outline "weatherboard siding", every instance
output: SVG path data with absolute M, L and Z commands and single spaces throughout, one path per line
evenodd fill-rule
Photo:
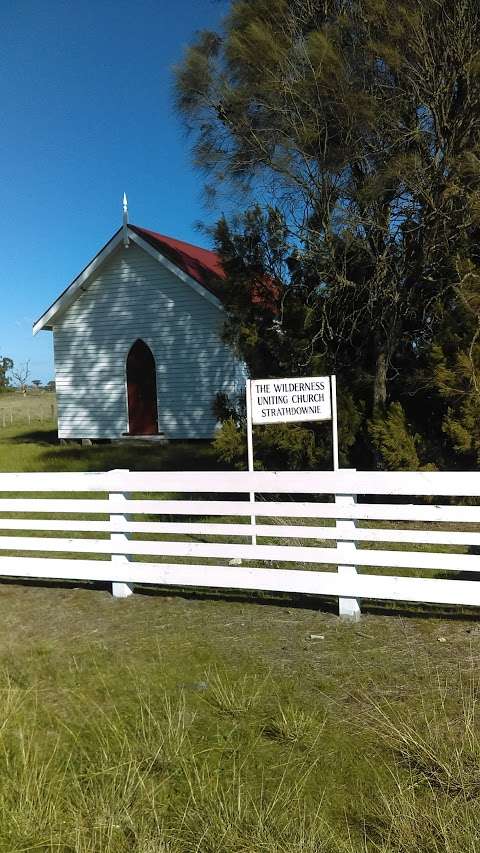
M 216 392 L 236 393 L 241 390 L 245 376 L 243 366 L 220 340 L 224 316 L 218 308 L 141 249 L 131 243 L 129 248 L 120 247 L 95 274 L 84 293 L 57 318 L 53 329 L 60 438 L 114 438 L 128 432 L 128 420 L 125 365 L 129 349 L 139 337 L 152 349 L 156 363 L 159 430 L 169 438 L 211 438 L 217 425 L 211 409 Z

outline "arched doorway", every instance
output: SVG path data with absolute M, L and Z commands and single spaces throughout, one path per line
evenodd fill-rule
M 156 375 L 155 361 L 151 350 L 143 340 L 139 339 L 133 344 L 128 354 L 126 363 L 129 435 L 154 435 L 158 433 Z

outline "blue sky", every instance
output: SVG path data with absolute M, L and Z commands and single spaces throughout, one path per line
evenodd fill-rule
M 75 276 L 121 224 L 121 195 L 127 191 L 131 222 L 194 242 L 205 242 L 194 229 L 195 221 L 213 217 L 202 207 L 201 180 L 191 167 L 189 146 L 171 103 L 172 66 L 179 61 L 195 30 L 217 26 L 226 4 L 201 0 L 137 0 L 136 4 L 119 0 L 88 0 L 82 3 L 57 0 L 0 0 L 0 27 L 2 34 L 0 61 L 0 229 L 2 246 L 0 352 L 20 363 L 30 358 L 32 378 L 53 379 L 52 333 L 42 332 L 32 339 L 31 324 Z

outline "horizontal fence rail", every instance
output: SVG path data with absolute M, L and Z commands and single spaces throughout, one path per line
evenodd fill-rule
M 109 582 L 118 597 L 130 594 L 135 584 L 146 584 L 268 591 L 339 597 L 341 613 L 357 617 L 361 598 L 480 606 L 480 472 L 133 472 L 117 470 L 97 473 L 0 474 L 0 576 Z
M 216 471 L 212 472 L 135 472 L 114 470 L 109 472 L 53 473 L 6 473 L 0 475 L 0 491 L 45 492 L 57 491 L 72 492 L 161 492 L 224 493 L 241 492 L 330 495 L 345 494 L 443 496 L 479 496 L 480 472 L 371 472 L 351 471 L 319 472 L 313 471 L 303 472 L 293 471 L 267 472 L 263 471 L 247 472 Z

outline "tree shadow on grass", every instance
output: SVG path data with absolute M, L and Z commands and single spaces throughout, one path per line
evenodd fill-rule
M 8 438 L 9 443 L 16 444 L 32 443 L 33 444 L 47 444 L 55 446 L 58 446 L 58 434 L 56 429 L 51 429 L 47 430 L 36 430 L 23 432 Z
M 229 467 L 218 463 L 210 441 L 181 441 L 162 446 L 137 446 L 110 444 L 97 444 L 85 447 L 77 445 L 58 446 L 53 450 L 46 449 L 41 455 L 43 470 L 54 471 L 68 470 L 89 471 L 106 471 L 114 469 L 128 469 L 134 471 L 225 470 Z

